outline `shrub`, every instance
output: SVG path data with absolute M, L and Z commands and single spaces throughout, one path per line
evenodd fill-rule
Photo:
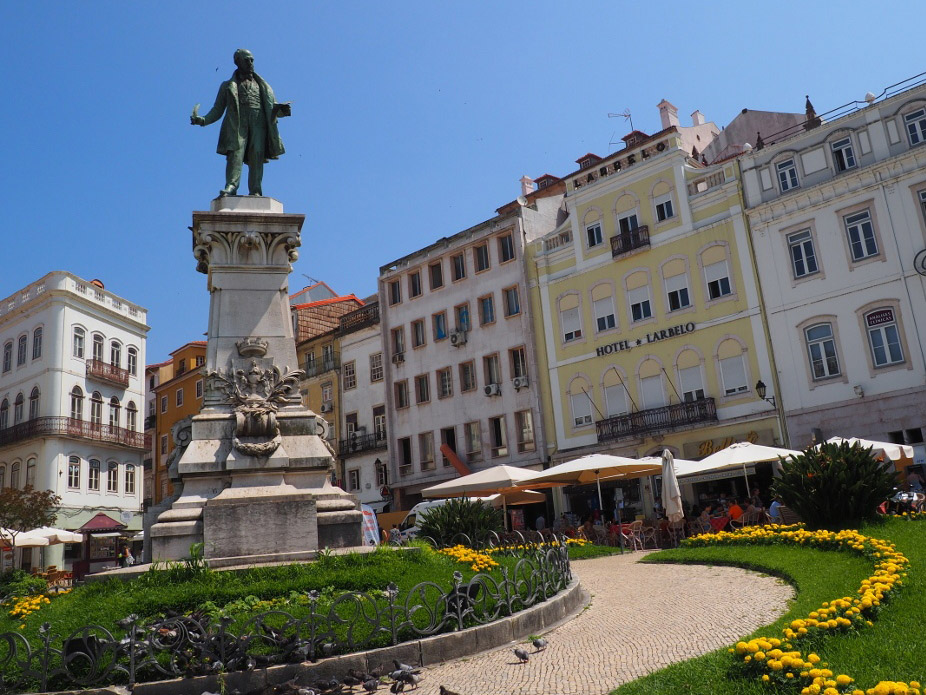
M 780 497 L 784 503 L 796 511 L 811 529 L 836 529 L 854 527 L 862 520 L 876 518 L 878 505 L 890 495 L 896 483 L 896 473 L 873 457 L 870 448 L 865 448 L 856 443 L 851 446 L 845 441 L 841 444 L 825 443 L 818 448 L 809 448 L 800 455 L 782 462 L 782 474 L 772 485 L 772 492 Z
M 0 574 L 0 601 L 14 597 L 23 597 L 44 592 L 47 587 L 46 580 L 40 577 L 33 577 L 23 570 L 18 569 L 14 569 Z
M 486 542 L 492 532 L 499 533 L 503 528 L 503 512 L 482 502 L 465 498 L 455 498 L 440 506 L 428 509 L 426 514 L 422 515 L 420 522 L 420 534 L 431 539 L 440 546 L 447 546 L 462 542 L 468 545 L 478 545 Z M 461 534 L 465 534 L 465 540 Z

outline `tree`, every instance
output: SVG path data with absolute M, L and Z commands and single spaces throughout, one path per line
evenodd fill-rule
M 16 545 L 16 537 L 21 533 L 40 527 L 53 525 L 57 516 L 57 508 L 60 502 L 60 497 L 50 490 L 34 490 L 32 486 L 28 485 L 22 489 L 7 487 L 0 489 L 0 525 L 8 534 L 10 544 L 14 549 Z

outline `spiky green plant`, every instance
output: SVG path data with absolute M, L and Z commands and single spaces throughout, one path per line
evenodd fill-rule
M 487 541 L 491 532 L 501 532 L 503 525 L 503 515 L 502 511 L 480 501 L 466 498 L 455 498 L 440 506 L 428 509 L 419 522 L 421 535 L 442 546 L 470 542 L 474 544 L 480 544 Z M 463 538 L 463 533 L 468 538 Z
M 874 518 L 880 503 L 891 494 L 897 482 L 896 473 L 891 467 L 875 459 L 870 449 L 856 443 L 851 446 L 846 442 L 822 444 L 819 448 L 808 448 L 800 455 L 782 462 L 782 475 L 772 483 L 772 492 L 780 497 L 784 503 L 798 513 L 811 529 L 838 529 L 856 526 L 862 520 Z

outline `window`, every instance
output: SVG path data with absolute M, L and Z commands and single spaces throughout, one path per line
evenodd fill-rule
M 682 393 L 683 401 L 688 402 L 703 399 L 705 396 L 700 366 L 693 366 L 679 369 L 679 381 Z
M 327 403 L 331 403 L 333 399 L 333 384 L 330 382 L 326 382 L 321 385 L 321 398 L 323 402 Z
M 31 392 L 29 402 L 29 419 L 34 420 L 39 417 L 40 401 L 40 393 L 38 387 L 34 387 Z
M 405 437 L 397 440 L 399 452 L 399 463 L 403 470 L 400 469 L 400 473 L 404 475 L 412 472 L 411 468 L 412 464 L 411 443 L 411 437 Z
M 619 415 L 628 412 L 627 401 L 627 394 L 625 386 L 618 378 L 618 383 L 614 384 L 605 384 L 604 389 L 605 411 L 608 417 Z M 609 376 L 612 374 L 617 375 L 616 371 L 612 370 Z
M 178 388 L 175 394 L 175 403 L 176 407 L 180 407 L 183 405 L 184 397 L 184 388 Z
M 439 400 L 453 396 L 453 388 L 452 371 L 449 367 L 437 371 L 438 394 Z
M 581 323 L 578 307 L 567 309 L 560 311 L 560 318 L 564 342 L 568 342 L 582 337 Z
M 440 435 L 441 445 L 440 450 L 442 455 L 441 457 L 443 466 L 450 467 L 452 464 L 450 459 L 445 452 L 444 448 L 445 446 L 451 450 L 454 454 L 457 452 L 456 437 L 456 431 L 454 426 L 440 429 Z
M 205 357 L 202 355 L 197 355 L 195 358 L 195 363 L 196 367 L 202 367 L 205 363 Z M 129 348 L 130 355 L 134 348 Z
M 418 404 L 430 402 L 429 374 L 415 376 L 415 387 L 416 403 Z
M 452 277 L 453 281 L 457 281 L 466 278 L 466 272 L 465 255 L 461 253 L 456 255 L 452 256 L 451 260 L 452 266 Z
M 100 477 L 101 473 L 99 460 L 89 460 L 89 470 L 88 489 L 92 491 L 100 491 Z
M 835 166 L 837 172 L 841 172 L 856 166 L 856 162 L 851 144 L 851 138 L 847 137 L 832 143 L 831 147 Z
M 431 291 L 441 288 L 444 284 L 442 268 L 442 262 L 439 261 L 430 265 L 429 264 L 430 287 Z
M 168 399 L 167 395 L 162 395 L 160 401 L 160 412 L 163 414 L 167 412 L 168 408 Z
M 529 452 L 535 450 L 534 434 L 532 420 L 532 414 L 530 410 L 520 411 L 515 413 L 515 423 L 517 434 L 517 446 L 519 452 Z
M 350 390 L 356 388 L 357 383 L 356 374 L 356 366 L 355 361 L 352 361 L 344 363 L 342 372 L 343 386 L 344 390 Z
M 316 357 L 314 351 L 306 352 L 305 359 L 305 370 L 308 376 L 316 376 Z
M 655 207 L 657 223 L 674 217 L 673 203 L 670 194 L 656 199 Z
M 6 486 L 6 466 L 0 463 L 0 491 Z
M 486 356 L 483 358 L 484 378 L 486 384 L 500 384 L 501 382 L 500 362 L 497 354 L 495 354 Z
M 68 465 L 68 488 L 73 489 L 80 489 L 81 469 L 81 461 L 79 457 L 70 455 Z
M 504 416 L 494 417 L 489 419 L 489 429 L 491 448 L 491 454 L 493 458 L 505 456 L 508 454 L 506 425 Z
M 74 386 L 70 395 L 70 418 L 76 420 L 82 420 L 83 393 L 79 386 Z
M 395 305 L 402 302 L 401 287 L 400 280 L 393 280 L 388 283 L 388 291 L 389 305 Z
M 668 307 L 670 312 L 689 307 L 691 305 L 690 300 L 687 276 L 684 274 L 666 278 L 665 283 L 667 295 Z
M 14 403 L 14 424 L 18 424 L 23 421 L 24 411 L 24 397 L 21 392 L 17 394 Z
M 434 468 L 434 444 L 433 433 L 429 432 L 427 433 L 419 434 L 418 438 L 419 442 L 419 457 L 420 465 L 422 470 L 428 470 Z
M 107 492 L 114 493 L 118 492 L 119 473 L 118 468 L 118 464 L 114 462 L 109 462 L 107 468 Z
M 114 397 L 110 399 L 109 410 L 109 424 L 111 428 L 118 428 L 121 420 L 120 416 L 121 406 L 119 400 Z
M 42 339 L 43 331 L 42 327 L 38 327 L 33 332 L 33 342 L 32 359 L 35 360 L 40 358 L 42 353 Z
M 135 466 L 132 464 L 126 464 L 124 471 L 124 494 L 129 495 L 135 495 Z
M 137 431 L 137 409 L 134 403 L 130 401 L 127 407 L 126 416 L 126 429 L 130 431 Z
M 102 395 L 98 392 L 94 392 L 91 397 L 90 404 L 90 421 L 92 425 L 98 426 L 102 426 Z
M 502 291 L 503 295 L 505 317 L 509 317 L 520 314 L 520 309 L 519 292 L 518 287 L 507 288 Z
M 373 426 L 375 435 L 377 440 L 385 440 L 386 436 L 386 423 L 385 406 L 380 405 L 373 408 Z
M 202 399 L 204 391 L 204 384 L 202 379 L 200 379 L 195 382 L 195 394 L 197 399 Z
M 104 339 L 102 335 L 94 334 L 92 338 L 92 359 L 102 362 L 103 361 L 104 347 Z
M 596 330 L 599 332 L 615 328 L 616 322 L 612 296 L 609 296 L 598 299 L 593 302 L 593 311 L 595 316 L 596 326 Z
M 482 451 L 481 428 L 480 422 L 469 422 L 464 424 L 464 435 L 467 459 L 471 462 L 483 460 Z
M 440 312 L 433 315 L 432 320 L 433 334 L 435 342 L 446 339 L 448 335 L 447 326 L 447 321 L 446 312 Z
M 794 188 L 798 187 L 799 184 L 794 159 L 790 158 L 784 161 L 780 162 L 776 165 L 780 190 L 783 193 Z
M 370 381 L 375 382 L 382 381 L 384 376 L 382 354 L 383 353 L 379 352 L 370 355 L 369 359 L 370 361 Z
M 121 366 L 121 345 L 114 341 L 111 342 L 110 359 L 110 364 L 117 367 Z
M 502 263 L 513 260 L 515 257 L 515 253 L 512 234 L 510 233 L 498 237 L 498 248 L 499 262 Z
M 160 452 L 161 456 L 166 456 L 168 452 L 168 435 L 165 434 L 160 436 Z
M 748 391 L 749 388 L 746 376 L 744 357 L 742 354 L 720 359 L 719 362 L 722 381 L 725 396 L 728 396 Z
M 865 314 L 865 321 L 874 367 L 880 367 L 900 363 L 904 361 L 903 351 L 900 339 L 900 335 L 893 308 L 883 308 Z
M 137 374 L 138 353 L 136 347 L 129 347 L 127 350 L 127 370 L 133 376 Z M 197 356 L 197 366 L 201 366 L 204 361 L 203 356 Z
M 921 109 L 905 115 L 904 119 L 907 129 L 911 145 L 916 145 L 926 140 L 926 109 Z
M 348 491 L 356 491 L 360 489 L 360 473 L 359 469 L 351 469 L 347 471 L 348 477 Z
M 493 294 L 478 298 L 478 304 L 480 325 L 495 323 L 494 302 Z
M 821 323 L 804 329 L 813 380 L 824 379 L 841 375 L 832 327 L 830 323 Z
M 787 239 L 791 260 L 793 276 L 797 279 L 816 273 L 818 269 L 811 230 L 807 229 L 787 235 Z
M 628 291 L 627 294 L 630 305 L 631 319 L 634 322 L 645 320 L 652 317 L 652 312 L 649 288 L 648 286 L 643 286 Z
M 640 386 L 644 409 L 649 409 L 658 408 L 666 405 L 665 392 L 661 373 L 651 376 L 640 378 Z
M 19 479 L 21 464 L 18 462 L 14 462 L 11 467 L 10 486 L 15 489 L 19 489 Z
M 185 358 L 180 358 L 178 364 L 177 371 L 177 375 L 183 374 L 187 371 L 186 360 Z
M 878 251 L 871 215 L 869 209 L 864 211 L 844 217 L 844 222 L 850 246 L 851 254 L 853 261 L 857 261 L 877 255 Z
M 593 224 L 586 227 L 586 236 L 588 248 L 593 248 L 601 244 L 603 240 L 602 235 L 601 226 L 599 222 Z
M 477 273 L 487 270 L 490 266 L 489 259 L 488 248 L 487 244 L 480 244 L 480 245 L 473 247 L 473 252 L 474 266 Z
M 461 304 L 463 305 L 456 306 L 454 310 L 455 314 L 455 321 L 456 329 L 468 331 L 471 327 L 469 313 L 469 304 Z
M 3 352 L 3 365 L 2 370 L 4 374 L 10 371 L 12 367 L 12 362 L 13 344 L 11 340 L 4 345 Z
M 575 427 L 581 427 L 592 423 L 592 412 L 590 396 L 584 390 L 570 395 L 572 413 Z
M 392 351 L 393 355 L 403 353 L 405 349 L 404 336 L 404 329 L 400 327 L 392 330 L 391 334 L 392 338 Z
M 731 294 L 731 287 L 726 260 L 722 260 L 705 266 L 704 271 L 707 284 L 709 300 L 714 300 Z
M 631 236 L 633 232 L 639 228 L 638 220 L 636 214 L 635 213 L 627 215 L 618 218 L 618 229 L 621 236 L 627 237 Z
M 398 409 L 409 407 L 408 388 L 407 380 L 403 380 L 395 382 L 395 392 L 396 408 Z
M 9 425 L 9 403 L 8 399 L 3 399 L 2 403 L 0 403 L 0 429 L 6 429 Z
M 408 285 L 410 298 L 414 298 L 420 296 L 422 292 L 421 276 L 419 270 L 408 274 Z
M 25 486 L 35 487 L 36 465 L 36 458 L 31 458 L 27 460 L 26 467 L 26 471 Z
M 518 347 L 509 350 L 510 365 L 512 378 L 523 377 L 527 376 L 525 347 Z
M 17 347 L 17 366 L 21 366 L 25 364 L 27 359 L 27 341 L 28 339 L 26 335 L 23 335 L 18 338 Z
M 463 392 L 473 391 L 477 386 L 475 369 L 473 360 L 459 364 L 461 390 Z
M 423 320 L 416 320 L 411 323 L 411 328 L 412 348 L 418 348 L 426 344 L 424 322 Z
M 82 358 L 84 357 L 85 343 L 85 331 L 81 328 L 75 327 L 73 331 L 73 357 Z

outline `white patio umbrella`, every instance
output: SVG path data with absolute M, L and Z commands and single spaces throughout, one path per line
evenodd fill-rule
M 33 547 L 42 547 L 50 545 L 50 541 L 44 537 L 31 535 L 31 532 L 12 532 L 5 528 L 0 528 L 0 545 L 11 546 L 15 545 L 16 548 Z
M 676 464 L 676 474 L 680 477 L 710 471 L 716 471 L 742 467 L 747 493 L 749 493 L 749 481 L 746 469 L 746 464 L 775 461 L 780 457 L 784 458 L 800 455 L 800 451 L 745 442 L 737 442 L 696 462 L 686 465 Z
M 84 542 L 84 535 L 70 531 L 46 526 L 31 530 L 27 533 L 31 536 L 46 537 L 51 545 L 63 543 L 80 543 Z
M 670 450 L 664 449 L 662 457 L 662 492 L 663 504 L 669 523 L 675 523 L 680 521 L 684 518 L 684 514 L 681 494 L 675 470 L 674 456 Z
M 844 438 L 836 436 L 826 440 L 827 443 L 840 444 L 847 443 L 851 446 L 857 443 L 864 448 L 871 448 L 874 456 L 881 459 L 889 459 L 892 461 L 901 461 L 909 459 L 912 462 L 914 452 L 911 446 L 858 438 Z

